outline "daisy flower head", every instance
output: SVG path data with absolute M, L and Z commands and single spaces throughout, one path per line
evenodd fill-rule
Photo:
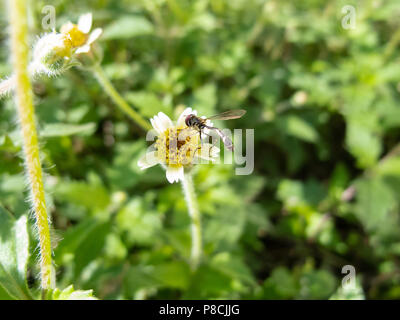
M 92 17 L 92 13 L 88 13 L 81 15 L 78 21 L 78 25 L 71 22 L 68 22 L 61 27 L 60 32 L 69 38 L 73 49 L 75 54 L 89 53 L 91 49 L 91 45 L 99 38 L 102 32 L 102 28 L 97 28 L 90 32 L 92 27 L 93 18 Z
M 171 183 L 182 181 L 184 177 L 185 170 L 190 169 L 193 165 L 198 163 L 202 160 L 215 161 L 219 154 L 219 148 L 205 141 L 201 141 L 199 133 L 194 129 L 188 127 L 185 122 L 186 117 L 191 114 L 197 115 L 197 111 L 187 107 L 181 114 L 175 124 L 171 120 L 168 116 L 160 112 L 150 120 L 156 136 L 156 142 L 150 147 L 148 152 L 138 161 L 138 166 L 143 170 L 151 167 L 157 164 L 161 164 L 166 170 L 166 178 Z M 202 139 L 207 139 L 207 132 L 203 130 Z M 208 119 L 205 125 L 212 126 Z
M 47 33 L 41 36 L 36 43 L 33 50 L 33 60 L 30 67 L 30 73 L 34 75 L 38 74 L 45 73 L 49 76 L 54 76 L 58 75 L 67 69 L 75 65 L 80 65 L 75 58 L 77 58 L 81 64 L 90 66 L 102 60 L 102 53 L 100 48 L 93 46 L 95 41 L 99 38 L 102 32 L 102 28 L 96 28 L 91 33 L 92 21 L 92 14 L 88 13 L 81 16 L 77 25 L 69 22 L 62 26 L 60 32 L 55 32 Z

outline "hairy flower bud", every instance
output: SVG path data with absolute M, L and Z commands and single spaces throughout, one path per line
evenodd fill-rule
M 32 70 L 31 71 L 34 75 L 38 73 L 45 73 L 50 76 L 59 74 L 68 68 L 72 52 L 72 47 L 71 40 L 63 34 L 54 32 L 52 33 L 46 34 L 37 41 L 33 51 L 33 61 L 31 65 Z

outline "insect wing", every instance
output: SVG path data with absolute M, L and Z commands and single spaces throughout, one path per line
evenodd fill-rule
M 219 114 L 206 118 L 209 120 L 227 120 L 241 118 L 246 112 L 246 110 L 240 109 L 236 110 L 229 110 Z

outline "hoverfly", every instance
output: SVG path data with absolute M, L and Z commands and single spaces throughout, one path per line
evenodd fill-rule
M 200 118 L 193 114 L 188 115 L 185 120 L 185 124 L 190 128 L 196 129 L 200 135 L 200 142 L 201 140 L 202 129 L 206 128 L 210 130 L 214 130 L 219 136 L 222 140 L 227 149 L 233 151 L 233 144 L 231 139 L 226 135 L 218 128 L 206 125 L 206 120 L 224 120 L 237 119 L 242 117 L 246 112 L 246 110 L 239 109 L 237 110 L 229 110 L 219 114 L 206 118 Z

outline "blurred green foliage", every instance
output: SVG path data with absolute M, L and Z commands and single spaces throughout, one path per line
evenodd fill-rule
M 189 270 L 190 240 L 188 213 L 179 185 L 167 183 L 163 169 L 156 167 L 141 172 L 136 162 L 146 151 L 144 133 L 113 105 L 90 73 L 76 68 L 57 78 L 37 80 L 34 86 L 48 204 L 52 217 L 58 287 L 67 289 L 57 293 L 61 298 L 71 294 L 72 287 L 82 290 L 93 289 L 94 295 L 102 299 L 161 299 L 200 298 L 255 299 L 400 298 L 400 223 L 399 219 L 400 171 L 400 99 L 399 19 L 400 5 L 398 0 L 331 1 L 249 0 L 103 0 L 91 1 L 63 0 L 31 1 L 29 22 L 32 42 L 44 31 L 41 26 L 43 5 L 56 6 L 57 26 L 88 11 L 94 12 L 94 26 L 105 28 L 100 43 L 104 50 L 103 66 L 121 94 L 146 118 L 162 111 L 175 118 L 186 104 L 205 116 L 229 109 L 242 108 L 247 110 L 246 117 L 225 124 L 233 128 L 255 128 L 255 171 L 249 176 L 236 176 L 232 165 L 198 166 L 195 178 L 203 223 L 204 257 L 202 266 L 194 273 Z M 29 211 L 21 154 L 21 143 L 15 120 L 15 107 L 12 99 L 1 99 L 0 104 L 0 197 L 2 218 L 9 210 L 19 222 Z M 7 16 L 0 10 L 0 78 L 11 74 L 7 41 Z M 353 265 L 357 273 L 357 287 L 350 293 L 341 287 L 343 265 Z M 28 286 L 38 286 L 34 230 L 31 234 Z M 356 9 L 356 28 L 352 30 L 342 28 L 343 5 L 353 5 Z M 7 294 L 0 289 L 0 298 Z

